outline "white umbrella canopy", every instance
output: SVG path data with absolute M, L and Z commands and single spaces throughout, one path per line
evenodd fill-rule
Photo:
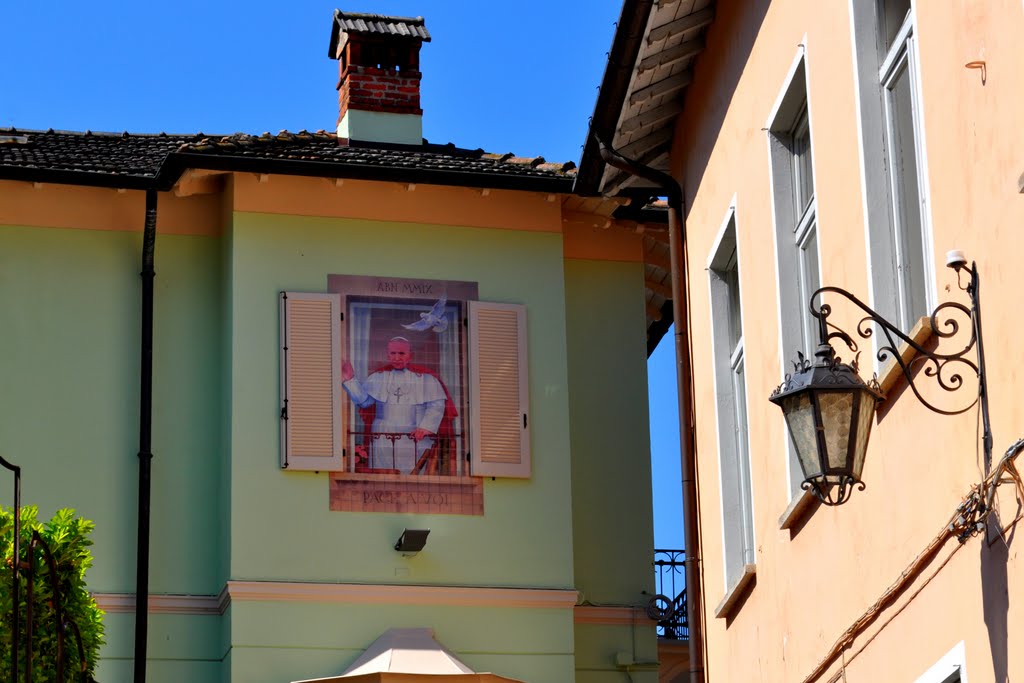
M 428 628 L 413 628 L 408 629 L 390 629 L 370 645 L 359 658 L 340 675 L 326 678 L 310 679 L 291 683 L 509 683 L 523 682 L 489 673 L 476 673 L 434 638 L 433 630 Z

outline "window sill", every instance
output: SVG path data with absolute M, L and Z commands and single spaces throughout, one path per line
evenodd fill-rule
M 341 512 L 375 512 L 409 514 L 436 514 L 483 515 L 483 481 L 480 477 L 436 475 L 419 475 L 374 473 L 331 472 L 329 478 L 329 490 L 330 510 Z
M 792 529 L 810 511 L 814 498 L 813 494 L 808 490 L 801 490 L 798 494 L 794 495 L 788 506 L 778 520 L 778 529 L 783 530 Z
M 482 481 L 482 478 L 465 475 L 461 476 L 451 475 L 420 475 L 384 472 L 363 472 L 335 471 L 329 473 L 330 478 L 339 480 L 360 481 L 372 481 L 377 482 L 384 481 L 404 483 L 446 483 L 458 485 L 466 485 Z
M 714 614 L 715 618 L 728 618 L 731 614 L 733 610 L 739 603 L 741 598 L 745 593 L 746 589 L 752 582 L 756 575 L 756 565 L 752 564 L 745 564 L 741 574 L 732 585 L 728 587 L 723 598 L 715 609 Z
M 895 358 L 889 358 L 879 372 L 878 381 L 883 395 L 888 399 L 888 394 L 897 384 L 903 376 L 902 368 Z M 921 317 L 907 335 L 918 345 L 924 345 L 933 335 L 930 317 Z M 916 350 L 904 341 L 899 347 L 897 351 L 905 364 L 910 362 L 917 354 Z M 879 403 L 879 408 L 884 404 L 885 399 Z

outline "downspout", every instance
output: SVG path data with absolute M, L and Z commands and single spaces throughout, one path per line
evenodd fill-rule
M 146 667 L 148 624 L 151 476 L 152 381 L 153 339 L 153 307 L 154 257 L 157 215 L 157 191 L 149 189 L 146 193 L 142 256 L 142 292 L 141 375 L 139 445 L 138 535 L 137 548 L 137 573 L 134 662 L 134 683 L 144 683 L 146 679 Z
M 624 157 L 598 137 L 601 158 L 611 166 L 654 183 L 664 189 L 668 200 L 671 282 L 679 414 L 683 517 L 685 554 L 684 569 L 687 603 L 688 644 L 690 683 L 704 683 L 703 637 L 701 565 L 697 511 L 696 451 L 695 444 L 691 357 L 688 329 L 687 266 L 685 255 L 685 231 L 682 217 L 683 197 L 680 185 L 669 175 Z

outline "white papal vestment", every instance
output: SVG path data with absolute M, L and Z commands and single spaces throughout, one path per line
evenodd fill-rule
M 370 444 L 370 468 L 397 469 L 403 473 L 411 473 L 420 457 L 434 445 L 434 439 L 428 437 L 416 442 L 411 438 L 411 432 L 418 428 L 435 434 L 445 413 L 446 394 L 440 382 L 430 374 L 414 372 L 408 369 L 374 371 L 364 382 L 354 378 L 343 382 L 343 386 L 357 407 L 364 408 L 376 404 L 374 420 L 371 429 L 373 436 L 366 437 Z M 387 434 L 399 436 L 393 440 Z

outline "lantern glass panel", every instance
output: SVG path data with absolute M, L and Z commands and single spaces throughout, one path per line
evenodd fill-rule
M 874 418 L 877 401 L 874 395 L 866 391 L 862 391 L 857 419 L 857 432 L 854 449 L 853 474 L 857 479 L 861 478 L 868 441 Z
M 824 432 L 827 454 L 826 467 L 830 470 L 835 469 L 848 470 L 848 459 L 849 441 L 853 408 L 853 391 L 823 391 L 818 393 L 817 399 L 819 404 Z
M 818 456 L 816 423 L 814 415 L 814 408 L 808 392 L 804 391 L 790 396 L 784 399 L 783 410 L 797 453 L 805 478 L 821 475 L 821 467 Z

